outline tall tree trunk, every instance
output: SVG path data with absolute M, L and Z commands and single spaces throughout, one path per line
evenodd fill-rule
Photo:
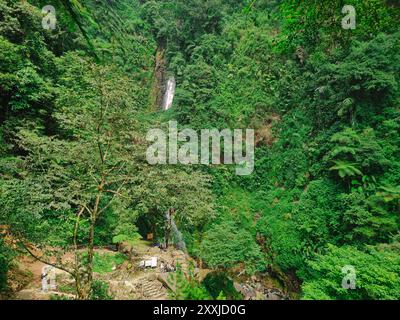
M 103 186 L 103 181 L 99 187 L 99 192 L 96 198 L 94 208 L 90 215 L 90 219 L 89 236 L 87 253 L 88 253 L 85 269 L 81 271 L 85 274 L 78 277 L 82 280 L 76 282 L 77 292 L 79 300 L 89 300 L 91 296 L 92 292 L 93 280 L 93 270 L 94 248 L 94 238 L 95 226 L 97 219 Z

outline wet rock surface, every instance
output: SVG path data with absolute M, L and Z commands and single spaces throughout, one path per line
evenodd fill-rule
M 269 288 L 264 286 L 260 280 L 254 278 L 250 280 L 243 283 L 234 282 L 234 286 L 237 291 L 242 294 L 245 300 L 289 300 L 289 296 L 281 290 L 277 288 Z

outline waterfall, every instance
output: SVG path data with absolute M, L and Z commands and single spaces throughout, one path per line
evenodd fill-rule
M 182 251 L 186 251 L 186 245 L 182 234 L 178 229 L 172 217 L 171 223 L 173 239 L 174 239 L 174 244 L 176 248 L 182 250 Z
M 174 97 L 176 85 L 176 82 L 174 77 L 170 77 L 167 82 L 166 87 L 166 88 L 162 104 L 162 109 L 164 110 L 168 110 L 172 105 Z
M 169 231 L 171 231 L 172 235 L 172 239 L 175 247 L 180 250 L 185 251 L 186 251 L 186 245 L 182 234 L 179 230 L 175 222 L 172 214 L 174 210 L 168 210 L 166 213 L 167 229 L 171 228 L 166 233 L 166 243 L 168 246 L 168 242 L 170 234 Z

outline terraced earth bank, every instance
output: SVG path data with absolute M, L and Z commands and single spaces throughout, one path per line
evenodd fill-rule
M 184 252 L 171 247 L 165 250 L 153 246 L 149 243 L 142 241 L 132 252 L 131 258 L 124 254 L 107 249 L 97 248 L 95 252 L 99 265 L 95 269 L 95 280 L 100 280 L 108 285 L 108 293 L 113 299 L 122 300 L 167 300 L 171 298 L 176 288 L 176 269 L 178 265 L 186 276 L 190 271 L 199 282 L 203 281 L 205 277 L 215 271 L 198 267 L 197 262 Z M 8 298 L 18 300 L 75 299 L 74 281 L 70 275 L 60 269 L 55 269 L 57 289 L 44 292 L 42 288 L 41 277 L 43 268 L 46 264 L 26 256 L 18 258 L 18 267 L 13 270 L 10 285 L 15 292 Z M 275 300 L 288 299 L 289 295 L 272 283 L 266 283 L 264 279 L 255 277 L 247 278 L 240 277 L 233 282 L 234 287 L 245 300 Z M 157 258 L 157 268 L 143 268 L 139 264 L 152 258 Z M 124 246 L 121 251 L 130 252 L 129 246 Z M 116 261 L 117 256 L 124 257 L 123 261 Z M 65 259 L 72 258 L 66 254 Z M 112 263 L 103 263 L 108 260 Z

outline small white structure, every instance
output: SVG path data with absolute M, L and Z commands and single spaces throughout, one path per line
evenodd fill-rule
M 157 257 L 153 257 L 149 260 L 142 261 L 139 263 L 139 267 L 144 268 L 156 268 L 158 264 L 158 260 Z
M 42 282 L 42 291 L 44 292 L 51 291 L 56 289 L 56 275 L 55 268 L 47 265 L 42 268 L 42 276 L 41 274 Z

